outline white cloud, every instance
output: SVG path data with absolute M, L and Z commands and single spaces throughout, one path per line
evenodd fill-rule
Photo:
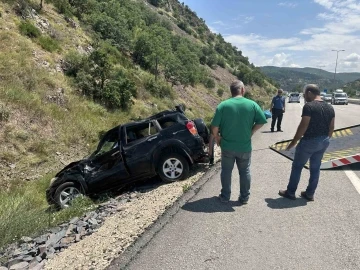
M 215 28 L 210 26 L 209 26 L 208 27 L 211 32 L 216 34 L 220 32 Z
M 338 62 L 338 72 L 345 72 L 351 71 L 356 72 L 360 72 L 360 4 L 360 0 L 312 0 L 317 4 L 321 5 L 327 11 L 318 14 L 317 17 L 318 26 L 301 30 L 298 36 L 275 38 L 271 38 L 259 35 L 255 33 L 248 35 L 227 35 L 226 40 L 232 43 L 242 50 L 245 55 L 249 56 L 250 61 L 257 65 L 264 65 L 271 64 L 281 66 L 289 65 L 320 67 L 333 72 L 335 67 L 336 55 L 332 50 L 345 50 L 345 52 L 340 52 Z
M 253 34 L 249 34 L 251 35 L 228 35 L 225 39 L 229 42 L 240 48 L 246 47 L 248 45 L 255 45 L 255 46 L 269 51 L 273 51 L 274 49 L 278 49 L 284 46 L 295 45 L 301 40 L 297 38 L 291 38 L 285 39 L 287 38 L 270 39 L 259 35 Z
M 277 66 L 289 66 L 294 65 L 296 64 L 292 63 L 291 55 L 282 52 L 282 53 L 275 54 L 273 58 L 268 60 L 266 63 L 266 65 Z
M 325 7 L 326 8 L 330 9 L 332 6 L 332 2 L 334 1 L 330 0 L 314 0 L 314 2 L 319 4 Z
M 246 17 L 245 18 L 244 23 L 247 24 L 254 20 L 254 17 L 252 16 L 248 16 Z
M 211 24 L 225 26 L 226 24 L 220 20 L 218 21 L 212 22 Z
M 345 56 L 345 61 L 354 63 L 355 62 L 360 62 L 360 55 L 356 53 L 353 53 L 349 54 L 346 58 Z
M 296 8 L 294 7 L 298 6 L 298 3 L 294 2 L 281 2 L 277 4 L 280 6 L 291 8 Z
M 309 29 L 303 29 L 300 33 L 300 34 L 305 35 L 312 35 L 322 33 L 326 31 L 326 28 L 311 28 Z

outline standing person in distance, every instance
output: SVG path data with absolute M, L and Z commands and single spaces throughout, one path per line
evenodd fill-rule
M 291 173 L 288 185 L 286 190 L 280 190 L 278 195 L 294 200 L 296 199 L 295 195 L 301 175 L 302 169 L 310 158 L 310 176 L 308 185 L 306 191 L 301 191 L 301 196 L 309 201 L 314 201 L 314 194 L 317 187 L 320 175 L 320 171 L 321 161 L 325 152 L 329 145 L 329 138 L 331 138 L 334 130 L 335 114 L 333 107 L 321 99 L 319 87 L 313 83 L 305 86 L 304 91 L 304 95 L 307 103 L 304 105 L 302 113 L 302 119 L 299 125 L 296 133 L 292 141 L 286 149 L 289 150 L 296 145 L 300 139 L 299 143 L 296 147 L 295 155 L 293 160 Z
M 277 95 L 273 97 L 270 108 L 270 110 L 272 113 L 272 119 L 271 128 L 271 132 L 274 132 L 274 129 L 276 121 L 277 121 L 277 130 L 278 132 L 282 132 L 281 128 L 282 118 L 283 120 L 283 115 L 285 112 L 285 97 L 282 96 L 283 92 L 283 90 L 282 89 L 278 89 Z
M 251 181 L 250 168 L 252 147 L 251 142 L 251 138 L 254 133 L 264 125 L 267 121 L 263 112 L 257 103 L 244 97 L 245 91 L 244 84 L 240 81 L 234 81 L 230 86 L 232 97 L 220 103 L 217 107 L 211 126 L 212 135 L 217 143 L 221 148 L 221 181 L 222 187 L 219 199 L 223 202 L 229 202 L 231 193 L 231 181 L 232 173 L 235 162 L 238 168 L 240 180 L 240 190 L 239 203 L 246 204 L 249 198 Z M 221 130 L 221 134 L 219 136 L 219 130 Z

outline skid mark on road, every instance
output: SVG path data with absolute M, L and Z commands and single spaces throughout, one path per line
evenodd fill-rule
M 348 166 L 345 166 L 343 169 L 343 170 L 348 178 L 349 178 L 351 182 L 354 186 L 358 193 L 360 194 L 360 178 L 356 175 L 354 171 L 350 170 Z

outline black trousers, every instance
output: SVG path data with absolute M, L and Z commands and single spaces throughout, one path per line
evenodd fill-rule
M 281 130 L 281 124 L 283 116 L 283 110 L 281 109 L 277 109 L 273 108 L 272 111 L 272 117 L 271 130 L 274 130 L 275 124 L 277 120 L 277 129 L 278 131 Z

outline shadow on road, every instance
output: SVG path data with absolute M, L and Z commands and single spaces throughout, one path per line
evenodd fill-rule
M 272 209 L 283 209 L 299 207 L 308 205 L 306 200 L 301 198 L 294 200 L 290 200 L 286 198 L 281 197 L 279 198 L 274 199 L 272 198 L 266 198 L 265 201 L 266 202 L 268 207 Z
M 261 133 L 275 133 L 277 132 L 265 131 L 261 131 Z
M 196 201 L 190 202 L 185 204 L 182 208 L 184 210 L 192 212 L 212 213 L 219 212 L 233 212 L 235 211 L 233 207 L 241 206 L 239 205 L 241 204 L 237 201 L 231 201 L 227 203 L 222 203 L 219 199 L 218 197 L 214 196 L 215 197 L 201 199 Z

